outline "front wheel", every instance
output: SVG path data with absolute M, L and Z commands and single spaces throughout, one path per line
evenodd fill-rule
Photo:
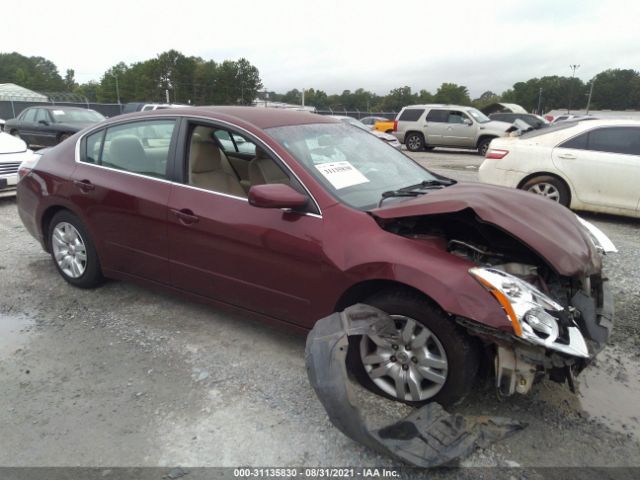
M 406 136 L 405 141 L 406 149 L 412 152 L 417 152 L 423 150 L 424 146 L 424 139 L 421 133 L 411 133 Z
M 380 294 L 368 299 L 363 302 L 386 312 L 392 317 L 400 339 L 396 344 L 375 335 L 367 335 L 351 338 L 348 359 L 350 371 L 363 386 L 380 395 L 416 406 L 435 401 L 445 406 L 457 403 L 463 399 L 472 388 L 478 371 L 479 353 L 476 341 L 457 326 L 438 309 L 424 298 L 410 292 L 397 291 Z
M 563 181 L 555 177 L 546 175 L 541 175 L 528 180 L 521 188 L 526 191 L 543 196 L 564 206 L 568 207 L 570 203 L 570 198 L 569 189 Z
M 68 211 L 59 211 L 51 220 L 49 232 L 49 239 L 52 257 L 56 267 L 60 274 L 68 283 L 81 288 L 92 288 L 99 285 L 103 280 L 102 274 L 96 250 L 87 230 L 78 217 Z

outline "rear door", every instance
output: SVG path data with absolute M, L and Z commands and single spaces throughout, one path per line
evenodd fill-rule
M 80 159 L 72 176 L 75 192 L 72 201 L 80 207 L 92 230 L 92 237 L 98 242 L 103 268 L 169 285 L 167 225 L 167 205 L 171 188 L 168 174 L 175 144 L 176 119 L 162 117 L 162 119 L 137 120 L 110 126 L 85 137 L 81 143 Z
M 34 129 L 36 114 L 39 109 L 33 108 L 29 108 L 20 114 L 18 118 L 19 123 L 17 127 L 18 133 L 23 140 L 30 146 L 35 144 Z
M 445 138 L 447 132 L 448 120 L 448 110 L 435 108 L 430 110 L 429 111 L 425 118 L 423 129 L 427 145 L 433 146 L 446 145 Z
M 601 205 L 608 208 L 621 209 L 635 211 L 640 197 L 640 190 L 638 186 L 640 182 L 640 127 L 624 126 L 626 127 L 600 127 L 581 134 L 561 144 L 553 149 L 552 156 L 555 165 L 572 183 L 577 196 L 581 202 L 594 206 Z

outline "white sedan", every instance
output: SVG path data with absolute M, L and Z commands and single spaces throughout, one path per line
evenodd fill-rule
M 16 185 L 18 181 L 18 170 L 21 163 L 35 155 L 32 151 L 28 149 L 26 143 L 20 139 L 6 133 L 0 132 L 0 197 L 14 196 L 16 192 Z
M 480 182 L 521 189 L 542 195 L 573 209 L 640 217 L 640 120 L 585 120 L 576 122 L 562 122 L 548 128 L 526 133 L 519 137 L 506 137 L 494 139 L 479 170 Z

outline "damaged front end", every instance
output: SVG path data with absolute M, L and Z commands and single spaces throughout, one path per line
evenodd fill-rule
M 559 212 L 567 218 L 567 228 L 557 235 L 559 225 L 545 225 L 546 231 L 536 225 L 537 221 L 532 218 L 529 230 L 535 233 L 527 235 L 523 220 L 510 223 L 495 215 L 493 209 L 482 218 L 476 209 L 468 208 L 455 212 L 395 218 L 378 219 L 385 230 L 419 241 L 436 243 L 443 240 L 447 253 L 469 261 L 468 273 L 497 301 L 510 324 L 511 330 L 499 330 L 472 317 L 449 310 L 450 315 L 471 334 L 482 339 L 494 358 L 497 386 L 503 395 L 528 393 L 536 378 L 548 374 L 551 379 L 574 387 L 574 379 L 606 344 L 613 327 L 613 302 L 607 280 L 602 275 L 600 254 L 616 250 L 610 240 L 594 226 L 569 212 Z M 570 239 L 574 244 L 554 238 L 555 235 Z M 580 253 L 571 255 L 572 250 Z

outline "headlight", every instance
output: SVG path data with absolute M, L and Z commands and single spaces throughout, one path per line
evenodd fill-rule
M 567 327 L 567 334 L 564 338 L 560 338 L 560 328 L 557 318 L 551 313 L 564 311 L 563 307 L 533 286 L 519 278 L 497 269 L 487 268 L 472 268 L 468 272 L 485 287 L 501 305 L 512 324 L 515 335 L 531 343 L 572 355 L 589 358 L 588 349 L 583 337 L 579 330 L 575 325 Z
M 618 251 L 613 243 L 604 232 L 591 223 L 576 215 L 580 223 L 585 227 L 588 232 L 591 239 L 597 250 L 603 253 L 617 253 Z

